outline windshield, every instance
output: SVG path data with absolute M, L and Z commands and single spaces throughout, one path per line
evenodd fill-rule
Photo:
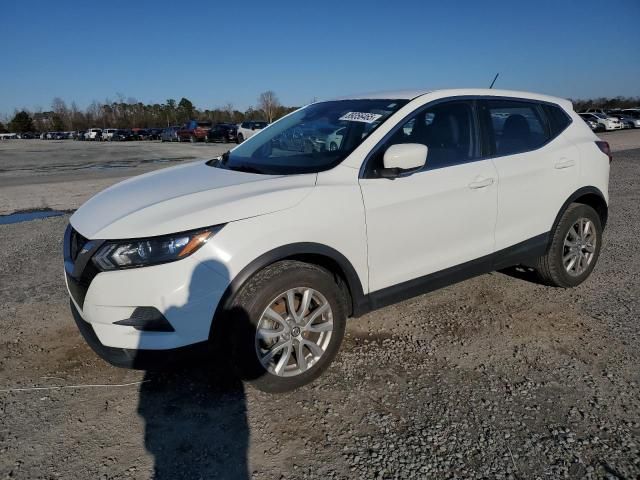
M 231 151 L 222 156 L 220 160 L 208 164 L 221 168 L 274 175 L 318 172 L 332 168 L 344 160 L 363 140 L 392 114 L 408 102 L 407 100 L 383 100 L 344 100 L 316 103 L 303 108 L 270 125 Z

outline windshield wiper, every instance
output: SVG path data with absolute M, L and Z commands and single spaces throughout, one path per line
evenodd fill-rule
M 220 156 L 212 159 L 206 162 L 206 165 L 214 167 L 223 168 L 224 164 L 226 164 L 228 160 L 229 156 L 229 151 L 226 152 Z
M 264 172 L 257 168 L 251 166 L 245 165 L 235 165 L 226 167 L 230 170 L 242 172 L 260 174 L 264 174 Z

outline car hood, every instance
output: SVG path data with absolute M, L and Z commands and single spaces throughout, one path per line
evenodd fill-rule
M 200 161 L 149 173 L 129 179 L 108 188 L 90 199 L 72 215 L 70 222 L 79 233 L 90 239 L 118 239 L 148 237 L 184 231 L 271 213 L 295 206 L 310 192 L 316 182 L 317 174 L 277 176 L 248 173 L 211 167 Z

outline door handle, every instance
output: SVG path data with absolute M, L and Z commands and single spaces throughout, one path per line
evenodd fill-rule
M 574 160 L 568 159 L 563 159 L 561 160 L 555 164 L 555 168 L 558 169 L 562 169 L 571 167 L 575 165 L 575 164 Z
M 467 185 L 471 189 L 476 189 L 488 187 L 494 183 L 494 178 L 478 178 Z

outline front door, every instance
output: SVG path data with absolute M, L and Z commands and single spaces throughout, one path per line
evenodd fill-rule
M 480 160 L 472 102 L 452 100 L 425 107 L 396 128 L 370 159 L 360 180 L 366 215 L 370 293 L 405 283 L 490 254 L 494 251 L 494 233 L 497 210 L 497 175 L 492 160 Z M 400 143 L 420 143 L 429 147 L 425 167 L 419 172 L 391 180 L 376 176 L 376 169 L 381 167 L 383 154 L 389 146 Z

